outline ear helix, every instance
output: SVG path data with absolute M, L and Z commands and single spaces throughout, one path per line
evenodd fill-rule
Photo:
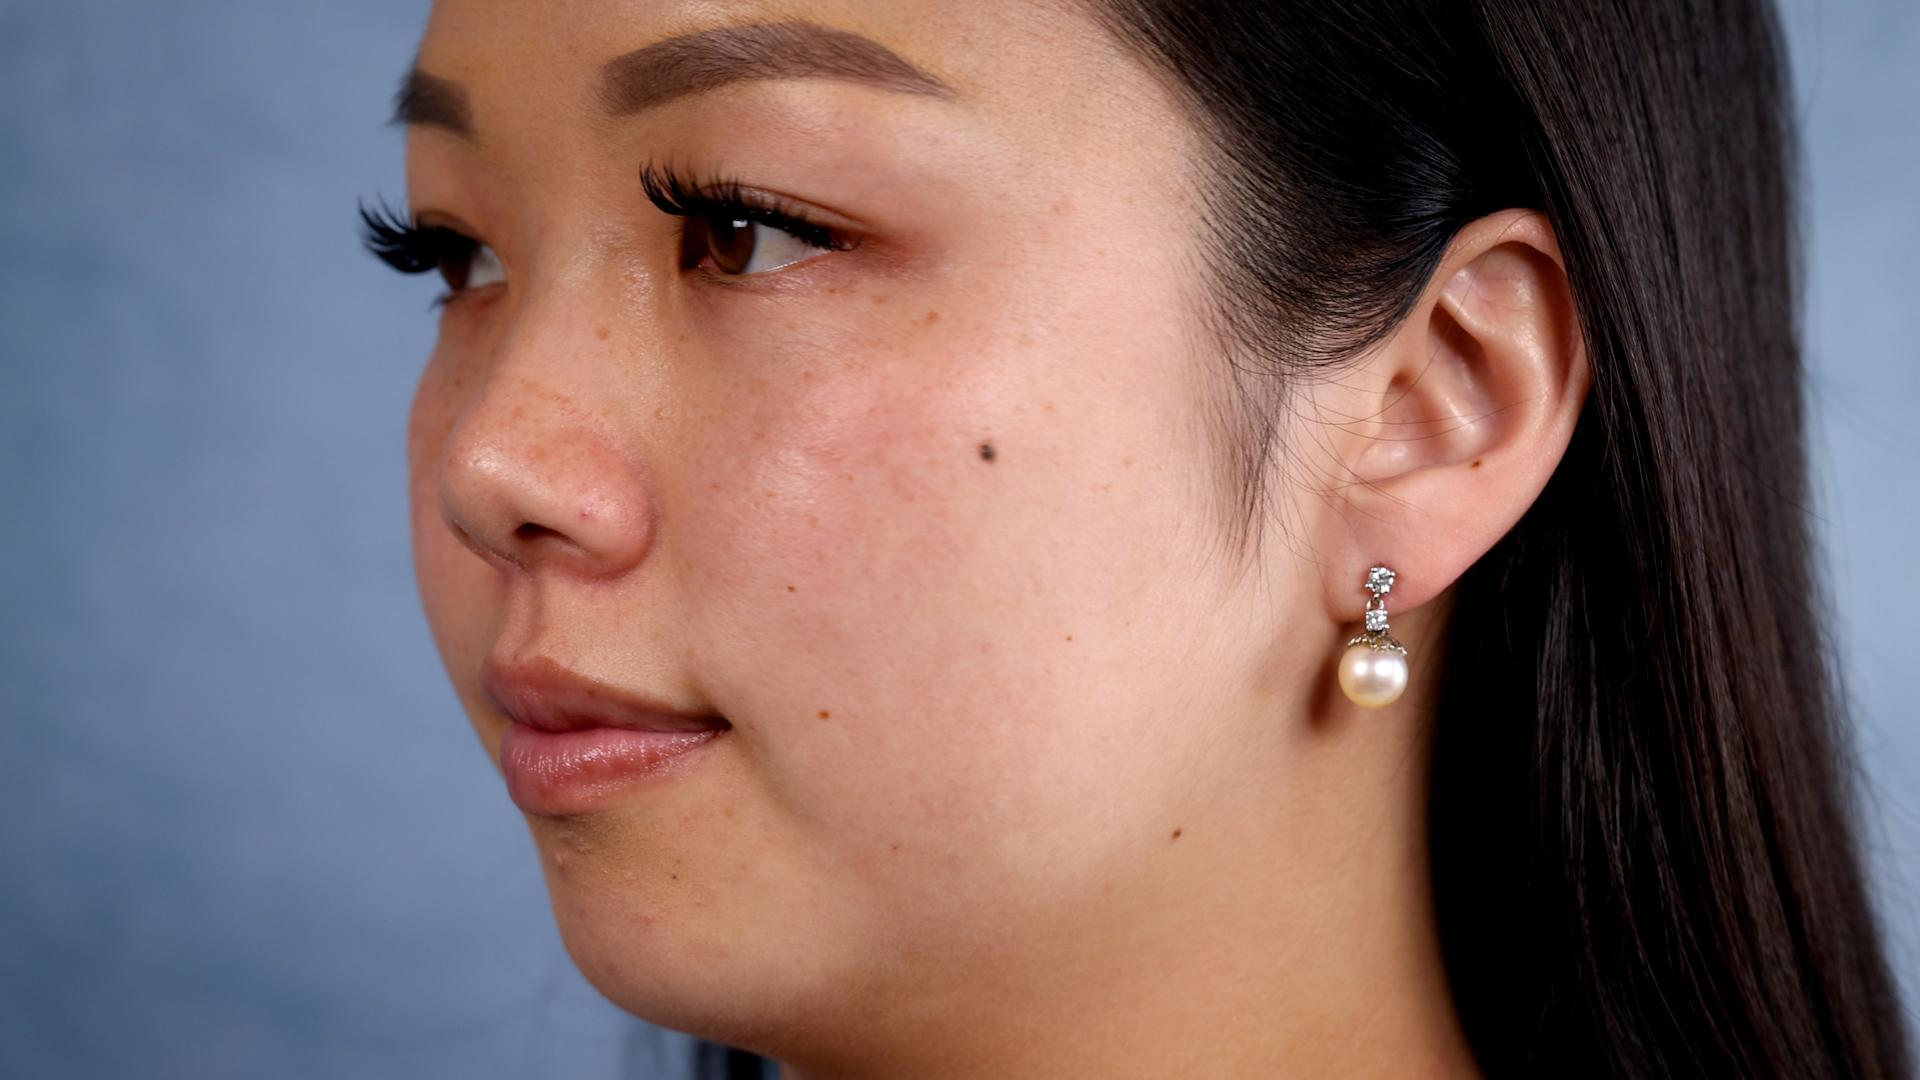
M 1338 679 L 1344 693 L 1354 704 L 1367 708 L 1381 708 L 1401 697 L 1409 681 L 1407 650 L 1390 635 L 1385 599 L 1395 582 L 1396 572 L 1384 566 L 1372 566 L 1363 587 L 1371 593 L 1365 612 L 1365 630 L 1350 640 L 1338 666 Z

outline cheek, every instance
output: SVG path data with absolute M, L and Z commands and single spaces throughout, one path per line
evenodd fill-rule
M 1174 352 L 1124 346 L 1124 327 L 1113 338 L 1027 333 L 927 341 L 911 353 L 860 364 L 823 363 L 787 373 L 758 409 L 711 413 L 695 461 L 675 542 L 710 691 L 751 739 L 765 792 L 798 835 L 783 838 L 794 850 L 832 850 L 851 869 L 954 889 L 959 878 L 989 889 L 995 877 L 1031 880 L 1045 864 L 1056 877 L 1140 816 L 1158 819 L 1153 777 L 1180 733 L 1162 723 L 1179 690 L 1140 659 L 1167 645 L 1183 619 L 1158 589 L 1201 510 L 1178 470 L 1154 464 L 1196 460 L 1174 420 L 1187 405 Z M 1111 796 L 1116 784 L 1136 796 L 1123 810 Z

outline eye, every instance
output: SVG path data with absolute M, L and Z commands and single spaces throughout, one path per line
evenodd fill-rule
M 706 259 L 711 259 L 715 271 L 728 276 L 742 276 L 771 271 L 820 255 L 831 249 L 819 247 L 777 227 L 728 213 L 717 216 L 690 216 L 682 238 L 681 269 L 695 269 Z
M 476 289 L 504 281 L 504 268 L 490 245 L 461 236 L 466 246 L 464 256 L 456 257 L 450 255 L 441 259 L 439 268 L 443 278 L 453 291 Z
M 449 288 L 446 298 L 505 281 L 504 268 L 491 246 L 454 229 L 435 225 L 420 225 L 416 220 L 381 203 L 377 208 L 360 207 L 364 244 L 374 255 L 402 274 L 419 274 L 437 270 Z
M 641 168 L 641 184 L 648 198 L 660 211 L 686 219 L 679 255 L 680 269 L 692 270 L 711 263 L 711 273 L 720 277 L 749 277 L 774 271 L 835 251 L 850 250 L 855 244 L 835 231 L 810 220 L 797 208 L 774 196 L 750 190 L 735 181 L 721 179 L 695 185 L 668 167 L 655 167 L 650 161 Z

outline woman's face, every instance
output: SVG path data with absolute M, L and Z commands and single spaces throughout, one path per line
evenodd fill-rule
M 1327 658 L 1322 632 L 1289 623 L 1313 585 L 1229 557 L 1219 424 L 1225 366 L 1204 341 L 1195 260 L 1207 221 L 1193 195 L 1195 136 L 1155 81 L 1082 15 L 1033 3 L 538 4 L 441 0 L 423 41 L 411 134 L 407 183 L 413 213 L 488 244 L 448 303 L 413 409 L 409 448 L 416 565 L 431 627 L 478 736 L 497 763 L 510 719 L 482 685 L 483 663 L 561 670 L 731 724 L 671 768 L 527 808 L 563 936 L 585 975 L 618 1004 L 657 1022 L 743 1043 L 861 1024 L 909 1030 L 980 1012 L 982 987 L 1007 995 L 1090 973 L 1119 931 L 1193 886 L 1184 840 L 1220 801 L 1253 789 L 1287 751 L 1277 714 Z M 726 177 L 831 230 L 821 249 L 767 224 L 694 223 L 658 209 L 641 183 L 647 162 L 695 186 Z M 758 31 L 713 52 L 711 37 L 608 63 L 696 30 L 798 20 L 872 39 L 902 63 L 840 37 Z

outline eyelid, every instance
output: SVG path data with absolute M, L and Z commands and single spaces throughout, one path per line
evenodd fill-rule
M 737 209 L 783 219 L 821 232 L 845 232 L 844 227 L 817 220 L 813 212 L 785 196 L 751 187 L 729 176 L 713 175 L 703 178 L 692 177 L 671 164 L 657 165 L 650 159 L 640 166 L 640 184 L 650 202 L 663 212 L 677 216 L 720 213 Z

